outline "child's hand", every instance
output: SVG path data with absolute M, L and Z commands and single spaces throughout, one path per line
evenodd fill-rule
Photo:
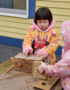
M 29 53 L 29 51 L 28 51 L 25 53 L 26 57 L 27 57 Z
M 38 57 L 43 55 L 39 52 L 35 52 L 35 55 Z
M 45 63 L 41 61 L 41 64 L 38 68 L 38 70 L 41 74 L 43 72 L 45 67 L 46 67 L 46 64 Z

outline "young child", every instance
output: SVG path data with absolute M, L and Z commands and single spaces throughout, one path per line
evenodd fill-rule
M 45 69 L 46 74 L 52 77 L 57 77 L 61 78 L 62 83 L 64 90 L 70 90 L 70 21 L 66 21 L 62 23 L 61 28 L 62 37 L 65 45 L 63 46 L 62 55 L 62 59 L 60 61 L 53 65 L 44 65 L 46 64 L 42 62 L 42 63 L 38 68 L 38 70 L 41 74 Z
M 50 64 L 54 64 L 56 61 L 55 51 L 56 51 L 59 45 L 59 35 L 56 29 L 55 28 L 55 20 L 53 19 L 51 11 L 46 7 L 41 7 L 43 8 L 39 8 L 36 12 L 35 14 L 35 18 L 32 26 L 30 26 L 26 35 L 24 39 L 22 47 L 23 47 L 23 52 L 27 57 L 29 53 L 30 54 L 33 53 L 33 49 L 35 52 L 34 52 L 36 56 L 39 56 L 44 55 L 46 58 L 47 56 L 47 58 L 46 62 Z

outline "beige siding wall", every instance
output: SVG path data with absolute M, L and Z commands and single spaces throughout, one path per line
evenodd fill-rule
M 12 17 L 4 16 L 0 16 L 0 35 L 3 36 L 11 37 L 20 39 L 24 39 L 24 37 L 26 33 L 29 26 L 32 25 L 33 19 L 28 19 L 20 18 Z M 56 29 L 58 30 L 60 37 L 59 35 L 60 41 L 60 45 L 64 45 L 63 44 L 61 33 L 60 27 L 62 22 L 70 19 L 70 0 L 36 0 L 36 10 L 40 7 L 45 7 L 45 6 L 49 7 L 53 14 L 53 16 L 56 21 Z
M 0 35 L 3 36 L 11 37 L 20 39 L 24 39 L 25 33 L 26 35 L 27 29 L 28 29 L 31 24 L 32 26 L 33 20 L 33 19 L 17 18 L 13 17 L 1 16 L 0 17 Z

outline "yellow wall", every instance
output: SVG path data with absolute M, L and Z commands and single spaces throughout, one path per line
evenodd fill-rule
M 21 39 L 23 39 L 26 33 L 29 26 L 32 25 L 33 19 L 27 19 L 14 17 L 2 16 L 0 16 L 0 35 L 3 36 L 11 37 Z M 36 0 L 36 10 L 40 7 L 44 7 L 45 6 L 49 7 L 53 14 L 53 16 L 56 21 L 56 28 L 58 31 L 60 35 L 59 39 L 60 37 L 60 45 L 64 44 L 63 43 L 61 33 L 60 27 L 62 22 L 70 19 L 70 0 Z
M 28 29 L 31 24 L 32 26 L 33 19 L 32 19 L 18 18 L 14 17 L 0 16 L 0 35 L 3 36 L 11 37 L 20 39 L 24 39 L 25 33 L 26 35 L 27 29 Z

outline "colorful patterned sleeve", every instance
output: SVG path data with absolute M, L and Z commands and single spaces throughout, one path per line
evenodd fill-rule
M 50 33 L 51 37 L 50 38 L 50 44 L 47 46 L 43 48 L 47 53 L 49 55 L 50 55 L 56 51 L 59 45 L 59 33 L 55 30 L 51 30 Z
M 57 63 L 53 65 L 47 65 L 45 68 L 45 70 L 46 74 L 52 77 L 61 77 L 59 78 L 64 77 L 65 77 L 69 75 L 70 75 L 70 57 L 66 57 L 68 58 L 65 58 L 61 60 Z
M 29 50 L 30 52 L 28 53 L 32 53 L 33 52 L 32 45 L 33 40 L 32 36 L 31 32 L 32 34 L 31 29 L 32 28 L 29 28 L 25 37 L 24 38 L 24 39 L 22 46 L 24 55 L 26 52 L 27 51 Z

